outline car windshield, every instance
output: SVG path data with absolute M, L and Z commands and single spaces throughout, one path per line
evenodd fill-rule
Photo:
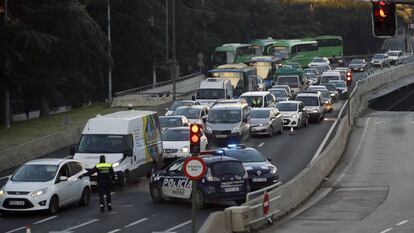
M 314 58 L 313 57 L 312 62 L 324 62 L 324 59 L 322 58 Z
M 269 113 L 270 113 L 268 109 L 262 109 L 256 110 L 258 109 L 252 109 L 250 113 L 250 117 L 253 118 L 267 118 L 269 117 Z
M 162 140 L 165 141 L 189 141 L 189 136 L 190 132 L 189 129 L 168 129 L 162 133 Z
M 330 94 L 329 91 L 324 90 L 320 90 L 320 92 L 323 98 L 326 99 L 330 98 Z
M 298 78 L 295 76 L 285 77 L 287 76 L 282 76 L 278 77 L 278 84 L 284 84 L 288 85 L 292 88 L 297 88 L 298 86 Z
M 214 109 L 210 111 L 208 117 L 207 122 L 212 123 L 237 123 L 241 121 L 241 110 L 216 110 Z
M 305 106 L 319 106 L 318 97 L 304 96 L 299 96 L 295 98 L 297 99 L 295 100 L 301 101 L 303 102 Z
M 240 161 L 243 163 L 254 162 L 265 162 L 266 160 L 264 156 L 258 151 L 254 149 L 244 149 L 240 150 L 226 150 L 226 156 L 238 159 Z
M 172 111 L 173 111 L 179 107 L 186 106 L 194 105 L 193 104 L 192 102 L 176 101 L 171 105 L 172 106 L 168 109 Z
M 78 149 L 78 153 L 123 153 L 126 149 L 127 140 L 132 140 L 131 138 L 125 135 L 97 135 L 85 134 L 81 136 L 81 137 Z
M 364 64 L 363 60 L 359 59 L 353 59 L 350 64 Z
M 269 93 L 270 92 L 276 96 L 277 97 L 286 97 L 287 95 L 285 90 L 281 90 L 269 89 Z
M 213 175 L 218 177 L 225 176 L 244 176 L 245 174 L 245 170 L 243 166 L 240 162 L 236 161 L 227 161 L 223 162 L 219 162 L 215 163 L 212 167 L 212 173 Z
M 398 53 L 396 52 L 389 52 L 388 55 L 391 56 L 398 56 Z
M 224 99 L 225 97 L 225 93 L 224 89 L 199 89 L 197 92 L 197 99 Z
M 335 91 L 336 90 L 336 86 L 333 84 L 322 84 L 326 87 L 328 87 L 326 88 L 330 91 Z
M 53 179 L 55 176 L 58 169 L 58 165 L 53 165 L 31 164 L 27 164 L 22 166 L 14 173 L 14 174 L 11 178 L 12 181 L 19 182 L 45 182 Z
M 159 118 L 160 126 L 161 128 L 176 127 L 182 126 L 182 119 L 178 117 L 161 117 Z
M 330 81 L 331 80 L 339 80 L 339 77 L 337 76 L 323 76 L 321 79 L 321 83 L 326 83 Z
M 373 59 L 383 59 L 384 57 L 384 55 L 380 54 L 378 54 L 374 56 Z
M 279 102 L 281 103 L 277 103 L 276 108 L 280 111 L 297 111 L 297 104 L 295 103 L 287 103 Z
M 179 108 L 174 111 L 173 115 L 177 116 L 180 115 L 185 116 L 189 119 L 197 119 L 199 118 L 201 109 L 197 108 L 194 108 L 184 107 L 183 108 Z

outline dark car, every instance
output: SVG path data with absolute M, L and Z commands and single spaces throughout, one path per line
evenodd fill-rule
M 355 59 L 351 60 L 351 61 L 349 65 L 349 68 L 353 71 L 364 72 L 366 71 L 367 65 L 366 61 L 363 59 Z
M 247 173 L 240 161 L 236 159 L 220 155 L 211 155 L 200 156 L 206 164 L 207 170 L 206 174 L 197 183 L 197 188 L 195 192 L 196 198 L 196 208 L 200 209 L 206 206 L 207 203 L 215 203 L 223 201 L 234 201 L 238 206 L 245 201 L 246 195 L 250 190 Z M 192 181 L 185 176 L 183 170 L 183 164 L 186 158 L 180 158 L 163 170 L 157 171 L 151 175 L 149 186 L 151 197 L 154 202 L 162 202 L 167 199 L 190 200 L 192 191 Z
M 248 173 L 250 186 L 252 190 L 255 190 L 263 188 L 279 182 L 279 175 L 277 167 L 270 162 L 268 158 L 267 158 L 257 150 L 253 148 L 247 147 L 243 145 L 230 145 L 226 148 L 222 148 L 223 155 L 240 160 Z

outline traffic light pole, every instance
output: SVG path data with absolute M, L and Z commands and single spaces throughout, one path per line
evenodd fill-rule
M 191 231 L 192 233 L 196 233 L 196 201 L 196 197 L 195 193 L 197 188 L 197 181 L 192 181 L 192 209 L 191 220 L 192 218 L 191 225 Z M 196 154 L 192 154 L 193 157 L 195 157 L 198 155 Z

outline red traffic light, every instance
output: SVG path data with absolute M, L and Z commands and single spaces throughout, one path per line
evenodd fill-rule
M 396 32 L 396 3 L 389 3 L 385 1 L 377 0 L 372 0 L 372 18 L 373 32 L 374 36 L 379 37 L 390 37 L 395 36 Z

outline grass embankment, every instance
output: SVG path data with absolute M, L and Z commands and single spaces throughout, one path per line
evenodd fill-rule
M 69 119 L 68 127 L 76 127 L 86 123 L 89 118 L 96 116 L 97 113 L 102 115 L 121 110 L 120 108 L 110 108 L 108 104 L 100 103 L 89 106 L 75 109 L 68 112 L 63 113 L 26 121 L 13 123 L 9 129 L 4 128 L 0 128 L 0 151 L 6 150 L 11 148 L 57 132 L 65 130 L 65 125 L 64 123 L 65 119 Z

